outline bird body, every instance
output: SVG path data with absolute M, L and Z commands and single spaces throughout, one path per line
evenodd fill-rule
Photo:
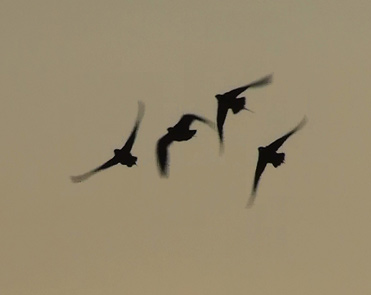
M 175 126 L 167 129 L 168 131 L 169 136 L 171 136 L 174 142 L 175 141 L 186 141 L 192 138 L 197 132 L 197 130 L 189 129 L 185 128 L 182 126 Z
M 129 152 L 125 150 L 123 150 L 115 149 L 114 152 L 115 156 L 114 157 L 117 161 L 119 163 L 126 166 L 131 167 L 134 165 L 136 165 L 136 162 L 138 158 L 134 156 Z
M 189 140 L 194 137 L 198 130 L 190 129 L 190 126 L 195 120 L 200 121 L 208 125 L 213 128 L 215 128 L 215 124 L 209 120 L 205 118 L 196 115 L 190 114 L 184 114 L 178 122 L 172 127 L 167 128 L 167 134 L 160 138 L 157 143 L 157 159 L 159 170 L 161 177 L 168 177 L 168 168 L 169 162 L 168 149 L 171 144 L 175 141 L 180 142 Z
M 133 145 L 135 141 L 138 129 L 144 114 L 144 104 L 140 102 L 137 104 L 139 105 L 137 119 L 133 129 L 131 133 L 124 146 L 120 149 L 115 149 L 113 158 L 108 161 L 102 165 L 84 174 L 77 176 L 72 176 L 71 178 L 72 182 L 79 182 L 83 181 L 87 179 L 96 173 L 102 170 L 107 169 L 118 164 L 124 165 L 128 167 L 131 167 L 136 164 L 138 158 L 132 155 L 131 152 Z
M 234 114 L 236 114 L 240 112 L 240 111 L 244 109 L 246 102 L 246 98 L 244 97 L 236 98 L 232 98 L 229 96 L 225 95 L 216 95 L 216 97 L 218 101 L 218 107 L 222 108 L 223 109 L 227 109 L 227 110 L 231 109 Z
M 284 163 L 285 155 L 285 153 L 278 153 L 266 147 L 260 147 L 258 148 L 259 154 L 259 159 L 260 157 L 264 159 L 265 159 L 266 162 L 271 164 L 276 168 L 283 163 Z
M 256 195 L 256 193 L 260 178 L 267 164 L 272 164 L 276 168 L 282 164 L 285 160 L 285 153 L 277 153 L 277 151 L 288 138 L 302 128 L 305 124 L 307 120 L 305 116 L 302 121 L 292 130 L 283 136 L 273 142 L 267 146 L 258 148 L 259 154 L 254 180 L 252 192 L 248 203 L 246 207 L 250 207 L 253 205 Z
M 218 102 L 217 117 L 217 124 L 219 136 L 220 144 L 220 151 L 224 150 L 223 149 L 223 142 L 224 138 L 223 129 L 227 114 L 230 108 L 234 114 L 238 114 L 242 110 L 247 110 L 252 112 L 251 110 L 245 107 L 246 103 L 246 97 L 237 97 L 249 88 L 254 87 L 259 87 L 267 85 L 271 83 L 272 79 L 272 74 L 265 77 L 249 84 L 232 90 L 223 94 L 218 94 L 215 96 Z

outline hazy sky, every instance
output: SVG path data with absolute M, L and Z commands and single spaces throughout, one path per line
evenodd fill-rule
M 8 295 L 113 294 L 150 295 L 335 294 L 367 294 L 371 289 L 370 180 L 371 74 L 370 1 L 75 1 L 2 1 L 0 5 L 0 69 L 1 125 L 0 270 L 0 293 Z M 192 112 L 215 120 L 217 103 L 214 96 L 255 80 L 271 73 L 275 76 L 271 86 L 246 91 L 247 104 L 255 113 L 244 112 L 228 116 L 225 125 L 225 154 L 220 158 L 217 134 L 205 125 L 194 123 L 198 135 L 187 143 L 175 143 L 170 150 L 170 179 L 161 179 L 157 171 L 155 153 L 156 140 L 185 113 Z M 268 167 L 262 177 L 254 208 L 244 209 L 251 190 L 259 146 L 266 145 L 295 126 L 306 114 L 309 123 L 280 149 L 286 153 L 286 163 L 278 168 Z M 137 100 L 145 102 L 146 110 L 132 153 L 139 158 L 137 167 L 117 166 L 94 176 L 84 183 L 72 184 L 69 177 L 96 167 L 113 156 L 113 149 L 121 147 L 132 130 L 137 111 Z

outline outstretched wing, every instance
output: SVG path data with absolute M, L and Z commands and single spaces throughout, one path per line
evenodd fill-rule
M 223 128 L 226 118 L 228 110 L 229 109 L 219 104 L 218 106 L 217 115 L 217 122 L 218 132 L 221 146 L 223 143 Z
M 169 146 L 172 142 L 171 136 L 167 133 L 166 135 L 159 139 L 157 143 L 157 161 L 159 169 L 160 175 L 163 177 L 168 177 L 168 168 L 169 164 L 168 153 L 168 148 Z
M 302 128 L 305 124 L 307 120 L 307 119 L 305 116 L 302 121 L 292 130 L 272 143 L 265 148 L 267 148 L 273 151 L 277 151 L 288 138 Z
M 87 179 L 96 173 L 102 170 L 107 169 L 117 164 L 118 164 L 118 162 L 116 158 L 114 157 L 102 165 L 84 174 L 77 176 L 72 176 L 70 177 L 72 182 L 77 183 L 77 182 L 81 182 Z
M 130 152 L 134 144 L 138 129 L 144 114 L 144 105 L 140 100 L 138 103 L 138 113 L 134 128 L 133 129 L 131 134 L 125 144 L 121 150 L 125 150 L 128 152 Z
M 267 163 L 262 157 L 260 153 L 259 154 L 259 158 L 257 164 L 252 191 L 251 195 L 248 202 L 247 207 L 252 207 L 253 204 L 256 197 L 256 193 L 260 178 L 267 164 Z
M 225 94 L 222 95 L 233 97 L 236 97 L 249 88 L 254 87 L 258 87 L 265 86 L 271 83 L 272 81 L 272 74 L 264 77 L 247 85 L 237 88 L 225 93 Z
M 202 122 L 208 125 L 212 128 L 215 128 L 215 123 L 210 120 L 200 116 L 192 114 L 186 114 L 184 115 L 183 115 L 179 122 L 173 127 L 177 127 L 180 126 L 185 129 L 189 129 L 190 126 L 193 121 L 197 120 Z

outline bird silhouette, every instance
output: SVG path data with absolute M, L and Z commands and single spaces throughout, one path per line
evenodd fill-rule
M 267 85 L 272 82 L 272 75 L 268 75 L 259 80 L 256 81 L 249 84 L 232 90 L 223 94 L 218 94 L 215 96 L 218 102 L 217 117 L 217 124 L 219 136 L 220 144 L 220 152 L 222 152 L 224 148 L 223 139 L 224 141 L 223 128 L 229 108 L 235 114 L 239 113 L 243 109 L 253 112 L 245 107 L 246 101 L 246 97 L 238 97 L 241 93 L 252 87 L 259 87 Z
M 159 139 L 157 143 L 157 158 L 158 166 L 161 177 L 168 177 L 169 158 L 168 153 L 168 149 L 171 144 L 175 141 L 181 142 L 182 141 L 187 141 L 194 137 L 198 130 L 190 129 L 190 126 L 195 120 L 200 121 L 208 125 L 215 130 L 215 123 L 205 118 L 192 114 L 184 114 L 175 126 L 167 128 L 168 133 Z
M 137 134 L 138 129 L 144 114 L 144 105 L 142 102 L 138 102 L 138 113 L 136 121 L 133 129 L 131 133 L 124 146 L 120 149 L 115 149 L 113 158 L 112 158 L 102 165 L 84 174 L 77 176 L 71 176 L 71 180 L 75 183 L 84 181 L 96 173 L 103 170 L 111 167 L 115 165 L 120 164 L 130 167 L 136 165 L 137 158 L 131 154 L 131 150 L 135 141 Z
M 307 120 L 305 116 L 302 121 L 292 130 L 286 134 L 265 147 L 258 147 L 259 155 L 257 165 L 255 173 L 254 181 L 251 195 L 248 202 L 247 207 L 251 207 L 254 202 L 259 181 L 262 174 L 267 164 L 270 163 L 276 168 L 284 163 L 285 157 L 285 153 L 277 153 L 277 151 L 288 138 L 299 130 L 304 126 Z

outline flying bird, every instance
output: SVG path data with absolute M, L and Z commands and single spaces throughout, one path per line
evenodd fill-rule
M 138 113 L 136 121 L 133 129 L 131 133 L 124 146 L 120 149 L 114 149 L 114 156 L 104 164 L 84 174 L 77 176 L 71 176 L 71 180 L 75 183 L 84 181 L 96 173 L 116 165 L 121 164 L 126 166 L 131 167 L 136 164 L 137 158 L 131 154 L 131 150 L 135 141 L 137 134 L 138 129 L 144 114 L 144 105 L 142 102 L 138 102 Z
M 167 128 L 167 134 L 160 138 L 157 143 L 157 158 L 158 166 L 161 177 L 168 177 L 168 170 L 169 162 L 168 149 L 171 144 L 175 141 L 181 142 L 182 141 L 187 141 L 194 137 L 198 130 L 190 129 L 190 125 L 196 120 L 205 123 L 215 130 L 215 123 L 203 117 L 192 114 L 184 114 L 175 126 Z
M 223 128 L 229 108 L 235 114 L 239 113 L 243 109 L 253 112 L 251 110 L 245 107 L 246 101 L 246 97 L 237 97 L 242 93 L 251 87 L 259 87 L 267 85 L 272 82 L 272 75 L 268 75 L 259 80 L 256 81 L 249 84 L 232 90 L 223 94 L 218 94 L 215 96 L 218 102 L 217 117 L 217 124 L 219 136 L 220 144 L 220 151 L 223 152 Z
M 285 157 L 285 153 L 277 153 L 277 151 L 288 138 L 299 130 L 305 125 L 307 119 L 305 116 L 302 121 L 292 130 L 272 143 L 265 147 L 258 147 L 259 155 L 255 175 L 252 191 L 250 198 L 248 202 L 247 207 L 251 207 L 254 202 L 259 181 L 262 174 L 267 164 L 270 163 L 276 168 L 284 163 Z

